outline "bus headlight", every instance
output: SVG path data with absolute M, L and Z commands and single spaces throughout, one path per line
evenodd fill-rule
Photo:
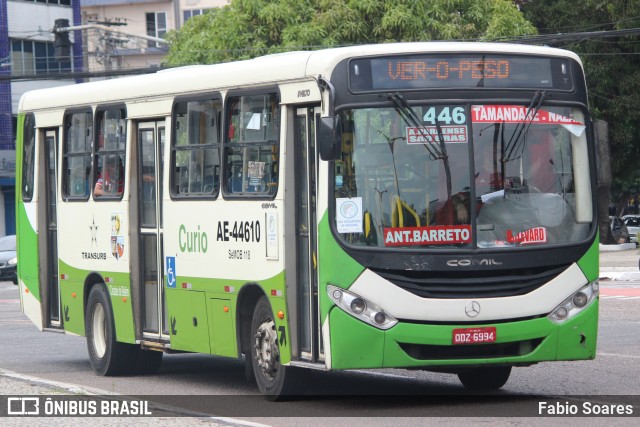
M 557 323 L 563 322 L 573 317 L 579 313 L 593 301 L 599 294 L 599 282 L 596 280 L 580 289 L 554 309 L 548 316 L 549 319 Z
M 397 319 L 385 312 L 382 308 L 360 296 L 348 291 L 332 285 L 327 285 L 327 292 L 331 300 L 344 311 L 350 315 L 375 327 L 384 330 L 390 329 L 398 323 Z

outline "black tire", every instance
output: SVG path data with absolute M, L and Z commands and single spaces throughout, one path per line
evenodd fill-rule
M 253 365 L 252 348 L 250 343 L 247 348 L 249 348 L 248 353 L 244 355 L 244 371 L 246 382 L 255 384 L 256 382 Z
M 259 389 L 267 400 L 284 400 L 291 399 L 296 393 L 298 389 L 297 379 L 299 374 L 294 367 L 285 366 L 280 364 L 280 356 L 278 344 L 278 338 L 273 314 L 269 302 L 263 295 L 258 301 L 254 311 L 251 328 L 249 356 L 252 364 L 254 376 Z
M 99 284 L 92 287 L 88 297 L 85 318 L 85 331 L 89 356 L 92 367 L 96 374 L 103 376 L 112 376 L 130 374 L 136 366 L 137 355 L 139 348 L 134 345 L 122 343 L 116 341 L 114 320 L 108 293 L 104 285 Z
M 157 373 L 161 366 L 163 357 L 163 352 L 159 351 L 149 350 L 144 350 L 140 349 L 137 355 L 137 359 L 135 373 L 141 375 L 151 375 Z
M 511 367 L 507 366 L 508 367 L 487 367 L 472 369 L 458 373 L 459 379 L 465 388 L 472 390 L 496 390 L 505 385 L 510 375 Z

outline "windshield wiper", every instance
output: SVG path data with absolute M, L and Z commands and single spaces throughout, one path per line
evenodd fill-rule
M 446 179 L 446 183 L 447 197 L 450 198 L 452 191 L 452 181 L 450 168 L 448 160 L 448 156 L 441 127 L 437 120 L 435 124 L 439 141 L 434 141 L 433 137 L 429 135 L 422 123 L 420 118 L 413 109 L 397 91 L 396 93 L 388 93 L 388 98 L 393 102 L 398 113 L 408 125 L 414 127 L 421 135 L 425 141 L 423 145 L 428 152 L 430 160 L 442 160 L 444 167 Z
M 426 130 L 422 124 L 420 119 L 413 109 L 400 94 L 396 92 L 397 93 L 389 93 L 388 98 L 393 102 L 398 113 L 408 125 L 414 127 L 421 135 L 425 141 L 424 145 L 428 152 L 431 160 L 438 160 L 446 158 L 447 156 L 446 150 L 442 150 L 442 148 L 436 144 L 436 142 L 432 136 L 428 134 Z M 442 131 L 438 123 L 436 123 L 436 128 L 438 132 L 438 138 L 443 142 Z
M 504 163 L 520 158 L 526 146 L 526 135 L 545 98 L 546 92 L 544 91 L 536 91 L 526 112 L 525 119 L 529 120 L 518 123 L 514 131 L 505 148 L 505 155 L 503 161 Z

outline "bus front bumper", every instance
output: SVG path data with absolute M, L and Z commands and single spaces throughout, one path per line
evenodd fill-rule
M 335 306 L 329 313 L 330 333 L 331 369 L 394 368 L 410 368 L 427 367 L 440 368 L 495 364 L 502 365 L 527 365 L 543 361 L 595 359 L 599 300 L 595 299 L 590 305 L 574 317 L 562 323 L 555 323 L 545 316 L 533 319 L 475 325 L 461 324 L 430 324 L 401 321 L 391 329 L 383 331 L 364 323 Z M 496 327 L 495 343 L 452 345 L 454 329 L 469 328 Z

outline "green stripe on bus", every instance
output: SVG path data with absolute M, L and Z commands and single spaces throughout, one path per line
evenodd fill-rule
M 597 235 L 594 241 L 588 251 L 584 254 L 578 262 L 578 265 L 581 269 L 588 281 L 593 281 L 599 278 L 599 235 Z
M 319 270 L 319 290 L 321 322 L 324 323 L 329 309 L 333 304 L 327 295 L 326 288 L 327 284 L 331 284 L 344 288 L 349 288 L 364 270 L 364 267 L 347 254 L 337 243 L 330 229 L 328 217 L 328 212 L 325 211 L 320 222 L 318 230 Z

